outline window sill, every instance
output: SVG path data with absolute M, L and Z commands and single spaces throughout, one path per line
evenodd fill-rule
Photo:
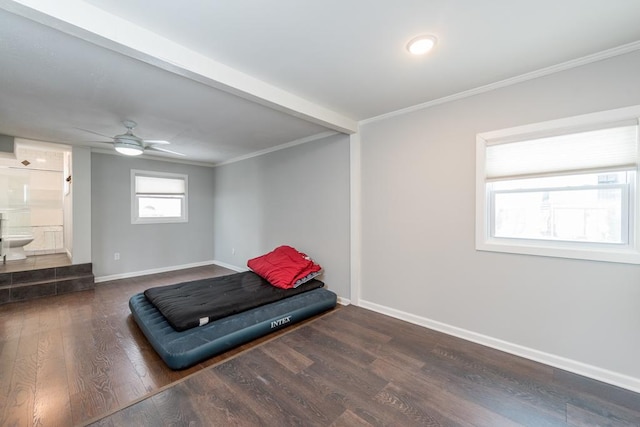
M 133 225 L 150 224 L 159 224 L 182 223 L 187 223 L 189 219 L 183 218 L 155 218 L 153 219 L 141 219 L 133 220 L 132 223 Z
M 600 247 L 588 248 L 576 248 L 574 245 L 568 244 L 564 246 L 560 243 L 551 245 L 538 242 L 522 242 L 520 241 L 516 244 L 497 239 L 476 242 L 476 250 L 485 251 L 551 257 L 596 261 L 631 264 L 640 264 L 640 251 L 627 248 L 604 248 Z

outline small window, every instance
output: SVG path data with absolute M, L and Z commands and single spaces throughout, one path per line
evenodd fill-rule
M 618 110 L 482 134 L 477 136 L 477 194 L 476 249 L 483 250 L 640 264 L 638 193 L 638 119 L 640 108 L 632 107 Z
M 188 179 L 187 175 L 135 170 L 131 170 L 132 192 L 132 224 L 188 222 L 187 209 L 187 197 Z

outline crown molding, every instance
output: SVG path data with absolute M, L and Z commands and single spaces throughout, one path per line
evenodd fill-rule
M 640 40 L 603 51 L 572 60 L 513 77 L 454 94 L 377 116 L 362 120 L 359 123 L 363 125 L 418 111 L 446 103 L 462 99 L 531 80 L 603 60 L 633 52 L 640 49 Z
M 286 143 L 269 148 L 244 155 L 213 165 L 213 167 L 223 166 L 252 158 L 257 157 L 273 152 L 278 151 L 321 139 L 338 134 L 341 132 L 331 131 L 326 131 L 320 133 Z

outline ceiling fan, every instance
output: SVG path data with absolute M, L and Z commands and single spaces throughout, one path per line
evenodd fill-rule
M 112 137 L 89 130 L 85 129 L 80 129 L 88 132 L 111 139 L 115 150 L 119 153 L 130 156 L 142 155 L 145 150 L 149 150 L 163 152 L 181 156 L 185 156 L 184 154 L 156 146 L 159 145 L 167 145 L 171 142 L 162 140 L 145 140 L 133 134 L 133 130 L 138 124 L 132 120 L 124 120 L 122 123 L 127 130 L 124 134 L 118 135 Z M 106 141 L 95 141 L 98 142 L 109 143 Z

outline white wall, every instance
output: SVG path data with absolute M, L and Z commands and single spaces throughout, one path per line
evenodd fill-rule
M 327 287 L 343 298 L 349 298 L 349 138 L 343 134 L 330 137 L 215 168 L 215 210 L 213 216 L 216 260 L 240 268 L 246 268 L 247 260 L 271 250 L 277 246 L 285 244 L 290 245 L 307 254 L 323 266 L 324 274 L 319 278 L 324 281 Z
M 210 263 L 213 259 L 213 168 L 98 153 L 91 153 L 91 181 L 92 185 L 91 224 L 93 271 L 96 278 L 133 275 L 137 273 L 183 267 L 194 264 Z M 131 224 L 131 188 L 130 179 L 131 169 L 188 174 L 188 222 L 167 224 Z M 77 174 L 75 156 L 74 150 L 74 174 Z M 113 259 L 116 252 L 120 254 L 120 260 Z M 74 225 L 78 222 L 74 211 Z M 74 193 L 74 201 L 78 194 Z
M 522 346 L 531 354 L 559 363 L 566 357 L 568 366 L 640 391 L 640 266 L 475 251 L 474 242 L 475 194 L 475 137 L 477 133 L 604 110 L 640 104 L 640 51 L 456 101 L 364 124 L 361 128 L 362 172 L 362 304 L 425 324 L 439 325 L 479 339 L 504 340 L 507 347 Z

